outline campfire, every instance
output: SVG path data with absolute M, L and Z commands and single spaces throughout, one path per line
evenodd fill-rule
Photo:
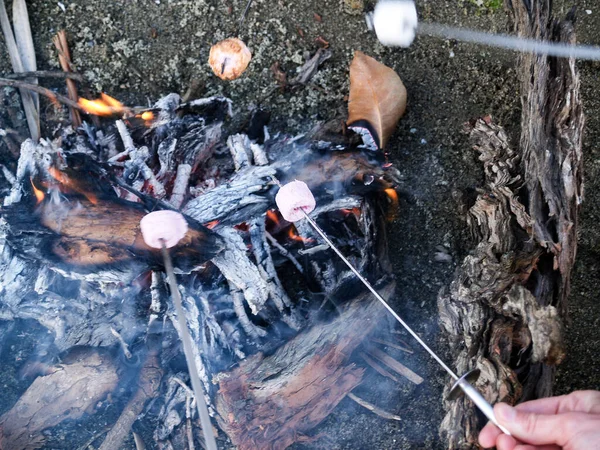
M 12 299 L 3 318 L 36 320 L 50 331 L 48 368 L 0 420 L 2 448 L 36 448 L 45 441 L 43 431 L 68 419 L 77 419 L 125 382 L 134 391 L 100 448 L 113 448 L 130 432 L 121 421 L 143 413 L 155 427 L 151 437 L 161 449 L 201 440 L 187 373 L 183 364 L 175 312 L 169 299 L 160 251 L 149 247 L 142 239 L 139 222 L 148 211 L 181 210 L 190 227 L 183 240 L 170 250 L 193 342 L 193 352 L 211 414 L 219 426 L 221 440 L 228 438 L 239 448 L 284 448 L 303 439 L 347 396 L 377 414 L 393 420 L 399 418 L 350 392 L 368 377 L 400 382 L 400 376 L 417 385 L 424 380 L 401 363 L 411 349 L 390 342 L 383 308 L 358 286 L 356 279 L 307 224 L 286 222 L 277 210 L 274 199 L 278 184 L 298 179 L 308 184 L 318 204 L 311 216 L 343 252 L 387 298 L 395 287 L 386 250 L 386 225 L 398 207 L 399 172 L 386 161 L 382 152 L 362 149 L 349 142 L 342 146 L 307 137 L 265 133 L 257 139 L 228 129 L 234 107 L 227 98 L 215 97 L 184 102 L 175 94 L 167 95 L 145 110 L 127 107 L 105 93 L 95 100 L 78 99 L 77 105 L 89 115 L 105 117 L 82 135 L 65 130 L 57 140 L 24 141 L 3 208 L 3 248 L 0 269 L 3 299 Z M 81 379 L 79 388 L 90 392 L 83 405 L 71 386 L 74 378 Z M 48 402 L 30 404 L 44 390 L 54 391 Z M 66 370 L 56 370 L 57 357 Z
M 114 450 L 132 433 L 137 448 L 192 449 L 207 443 L 195 406 L 205 402 L 219 446 L 283 449 L 302 441 L 327 446 L 317 427 L 347 398 L 388 421 L 401 418 L 378 404 L 378 397 L 363 398 L 356 388 L 369 384 L 382 397 L 399 385 L 416 386 L 424 382 L 409 344 L 399 339 L 390 315 L 356 277 L 359 272 L 385 300 L 394 296 L 396 282 L 388 256 L 387 226 L 399 213 L 401 176 L 384 151 L 406 107 L 407 92 L 395 71 L 357 50 L 351 63 L 347 121 L 332 120 L 298 136 L 268 125 L 263 111 L 240 112 L 229 98 L 218 96 L 194 99 L 172 93 L 143 108 L 127 106 L 105 93 L 81 98 L 77 91 L 65 34 L 60 32 L 55 40 L 69 96 L 62 96 L 37 84 L 46 74 L 22 63 L 17 79 L 0 79 L 1 84 L 20 89 L 30 139 L 3 136 L 15 159 L 1 165 L 0 274 L 0 336 L 21 336 L 22 329 L 36 330 L 36 348 L 14 366 L 28 387 L 0 419 L 0 448 L 34 449 L 54 445 L 57 433 L 69 434 L 69 445 Z M 521 154 L 511 149 L 506 133 L 487 116 L 466 127 L 485 167 L 485 184 L 467 210 L 467 221 L 478 244 L 457 269 L 454 282 L 438 299 L 441 325 L 449 336 L 455 366 L 462 374 L 474 369 L 482 375 L 475 386 L 487 402 L 515 401 L 549 393 L 555 364 L 563 359 L 561 315 L 564 311 L 575 253 L 578 209 L 581 202 L 581 114 L 577 72 L 569 60 L 522 59 L 524 112 Z M 482 419 L 468 399 L 447 400 L 440 432 L 452 448 L 474 448 Z M 188 230 L 168 252 L 169 258 L 145 241 L 139 222 L 149 214 L 166 211 L 184 218 Z M 216 45 L 210 61 L 215 75 L 227 80 L 242 77 L 253 55 L 242 41 L 228 39 Z M 277 207 L 276 196 L 282 185 L 303 181 L 317 202 L 308 219 L 295 222 Z M 290 81 L 277 62 L 271 67 L 281 91 L 305 85 L 331 54 L 327 40 Z M 53 138 L 41 137 L 39 95 L 68 106 L 71 126 L 57 126 Z M 510 2 L 516 31 L 527 36 L 542 28 L 520 2 Z M 574 40 L 570 21 L 548 30 L 548 37 Z M 554 153 L 553 167 L 538 166 L 540 148 Z M 88 424 L 95 431 L 88 443 L 72 429 Z M 540 85 L 530 86 L 531 71 L 541 70 Z M 182 339 L 191 336 L 191 354 L 182 350 Z M 184 315 L 172 303 L 177 292 L 181 297 Z M 562 182 L 548 179 L 561 166 Z M 191 382 L 196 376 L 201 380 L 203 396 Z M 345 255 L 354 272 L 332 250 Z M 570 129 L 559 122 L 566 116 L 572 121 Z M 0 19 L 7 15 L 0 0 Z

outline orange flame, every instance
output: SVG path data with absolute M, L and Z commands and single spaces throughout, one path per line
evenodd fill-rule
M 278 216 L 276 212 L 272 210 L 267 210 L 266 215 L 268 220 L 269 220 L 275 224 L 279 224 L 279 220 Z
M 151 111 L 146 111 L 140 114 L 141 119 L 145 120 L 146 121 L 150 121 L 154 119 L 154 113 Z
M 79 98 L 78 103 L 86 112 L 93 115 L 104 116 L 122 115 L 130 110 L 117 100 L 101 92 L 100 99 L 92 100 L 88 100 L 84 98 Z
M 347 208 L 341 209 L 341 211 L 344 215 L 345 216 L 352 214 L 358 219 L 360 217 L 361 213 L 361 209 L 359 207 L 355 207 L 351 209 L 345 209 Z
M 289 238 L 294 241 L 299 242 L 305 243 L 305 244 L 314 242 L 314 239 L 310 238 L 304 238 L 298 234 L 296 228 L 292 225 L 289 229 L 288 234 L 288 238 Z
M 60 171 L 54 167 L 50 167 L 48 170 L 49 174 L 63 186 L 81 194 L 87 198 L 93 205 L 96 205 L 98 202 L 97 196 L 90 192 L 87 192 L 81 184 L 64 173 Z
M 213 229 L 218 225 L 220 221 L 218 220 L 214 220 L 204 224 L 205 227 L 212 230 Z
M 399 204 L 398 194 L 395 189 L 391 188 L 387 188 L 384 192 L 385 192 L 390 200 L 390 206 L 388 210 L 387 219 L 389 222 L 395 219 Z
M 398 195 L 395 189 L 391 188 L 387 188 L 386 190 L 385 188 L 385 192 L 391 201 L 394 206 L 398 205 L 399 200 L 398 199 Z
M 31 186 L 32 184 L 33 189 L 36 199 L 36 205 L 38 205 L 44 200 L 45 196 L 44 192 L 36 188 L 36 187 L 33 182 L 33 179 L 30 178 Z

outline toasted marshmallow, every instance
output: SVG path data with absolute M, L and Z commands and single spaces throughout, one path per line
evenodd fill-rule
M 281 187 L 276 196 L 276 203 L 284 219 L 290 222 L 295 222 L 305 218 L 303 211 L 308 214 L 315 209 L 316 203 L 314 196 L 307 185 L 301 181 L 295 180 Z
M 175 211 L 167 210 L 162 210 L 149 213 L 142 218 L 140 222 L 140 227 L 144 241 L 149 246 L 153 248 L 162 248 L 162 241 L 164 241 L 166 248 L 174 247 L 186 234 L 188 229 L 188 225 L 183 215 Z

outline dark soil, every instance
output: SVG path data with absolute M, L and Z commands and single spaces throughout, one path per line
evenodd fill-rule
M 307 131 L 316 121 L 344 117 L 348 90 L 348 67 L 354 50 L 361 50 L 397 70 L 408 90 L 408 109 L 388 147 L 391 161 L 403 172 L 404 180 L 400 214 L 391 227 L 390 246 L 399 291 L 393 305 L 437 351 L 444 354 L 445 342 L 437 324 L 437 293 L 451 281 L 456 266 L 471 248 L 459 199 L 466 192 L 482 185 L 482 169 L 461 130 L 463 123 L 475 117 L 490 114 L 507 129 L 516 144 L 519 132 L 520 108 L 514 53 L 426 37 L 419 38 L 410 49 L 385 49 L 367 29 L 362 11 L 373 7 L 373 2 L 343 0 L 311 1 L 255 0 L 239 33 L 254 55 L 246 74 L 234 82 L 223 82 L 214 76 L 207 64 L 209 46 L 221 39 L 235 35 L 245 0 L 64 0 L 65 13 L 55 1 L 31 0 L 29 6 L 40 69 L 58 69 L 58 59 L 50 38 L 61 28 L 68 31 L 75 66 L 89 81 L 92 95 L 101 90 L 130 105 L 145 105 L 170 92 L 184 93 L 192 83 L 199 85 L 197 96 L 226 95 L 233 100 L 238 114 L 248 114 L 249 109 L 261 105 L 272 111 L 272 129 L 289 133 Z M 587 119 L 585 146 L 586 197 L 583 209 L 580 244 L 571 298 L 567 341 L 570 354 L 558 373 L 556 391 L 562 393 L 577 389 L 600 388 L 600 302 L 596 301 L 600 274 L 600 151 L 595 144 L 600 138 L 600 95 L 595 90 L 600 84 L 600 63 L 578 62 L 582 77 L 582 93 Z M 449 378 L 415 345 L 415 355 L 403 357 L 403 362 L 427 380 L 421 385 L 387 386 L 389 394 L 382 396 L 380 386 L 363 385 L 355 393 L 404 418 L 399 423 L 380 419 L 347 398 L 315 432 L 323 437 L 295 448 L 365 449 L 418 448 L 442 448 L 437 429 L 442 418 L 441 393 Z M 480 8 L 475 0 L 417 0 L 421 19 L 494 32 L 506 32 L 507 16 L 493 1 Z M 303 61 L 303 53 L 316 51 L 318 36 L 329 42 L 333 54 L 309 85 L 280 92 L 269 67 L 277 61 L 291 79 Z M 578 26 L 580 43 L 600 44 L 600 11 L 595 0 L 581 0 Z M 434 255 L 442 245 L 454 259 L 452 263 L 435 262 Z M 564 17 L 572 2 L 555 1 L 555 14 Z M 7 56 L 2 48 L 0 71 L 9 71 Z M 9 407 L 10 392 L 0 404 L 1 413 Z M 45 83 L 62 89 L 61 83 Z M 14 385 L 4 382 L 5 390 Z

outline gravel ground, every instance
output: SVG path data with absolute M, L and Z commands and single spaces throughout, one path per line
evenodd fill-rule
M 246 2 L 239 0 L 92 0 L 64 1 L 32 0 L 28 2 L 40 69 L 58 69 L 58 59 L 50 39 L 60 28 L 68 31 L 75 65 L 90 82 L 91 92 L 103 91 L 128 104 L 144 105 L 169 92 L 183 93 L 194 83 L 200 96 L 225 95 L 232 98 L 240 115 L 261 104 L 272 112 L 272 129 L 290 132 L 308 130 L 316 121 L 344 117 L 348 90 L 348 67 L 354 50 L 361 50 L 397 70 L 408 90 L 408 109 L 389 145 L 390 158 L 404 174 L 404 189 L 409 195 L 391 229 L 390 246 L 399 287 L 395 306 L 441 354 L 446 348 L 436 320 L 436 295 L 450 281 L 455 268 L 470 247 L 454 193 L 482 185 L 482 170 L 461 131 L 464 121 L 489 113 L 515 137 L 519 134 L 520 105 L 514 67 L 515 55 L 509 52 L 425 37 L 418 39 L 410 49 L 385 49 L 366 28 L 362 13 L 374 4 L 360 0 L 297 1 L 255 0 L 238 34 L 238 22 Z M 593 144 L 600 138 L 599 95 L 593 89 L 599 85 L 600 63 L 581 62 L 582 92 L 587 118 L 585 141 L 586 198 L 583 210 L 579 254 L 574 278 L 567 338 L 570 355 L 558 372 L 557 392 L 600 387 L 600 364 L 596 357 L 600 349 L 600 304 L 596 299 L 600 269 L 600 150 Z M 404 418 L 399 423 L 382 420 L 347 399 L 316 431 L 325 437 L 295 448 L 442 448 L 437 432 L 442 416 L 441 392 L 447 377 L 420 351 L 403 362 L 427 379 L 421 386 L 389 386 L 389 396 L 381 395 L 380 386 L 362 386 L 359 393 Z M 494 32 L 506 32 L 506 16 L 496 0 L 416 0 L 421 19 Z M 254 57 L 245 75 L 234 82 L 223 82 L 214 76 L 207 65 L 209 47 L 217 41 L 236 34 L 248 44 Z M 316 51 L 318 37 L 328 41 L 333 54 L 308 86 L 280 92 L 269 67 L 277 61 L 290 78 L 304 61 L 304 53 Z M 579 0 L 579 41 L 600 44 L 600 9 L 593 0 Z M 453 264 L 433 262 L 433 256 L 438 245 L 445 245 L 453 258 Z M 555 1 L 555 12 L 562 17 L 572 3 Z M 2 51 L 0 71 L 8 71 L 8 60 Z

